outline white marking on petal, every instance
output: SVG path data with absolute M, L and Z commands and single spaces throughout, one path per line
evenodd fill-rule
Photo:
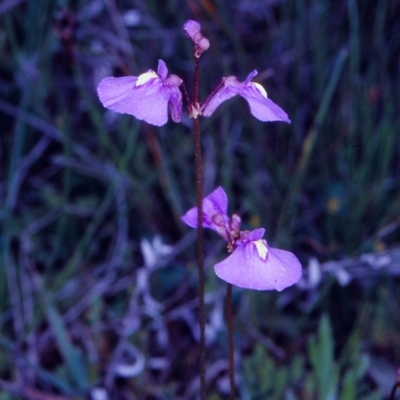
M 258 83 L 255 82 L 251 82 L 251 85 L 257 90 L 261 93 L 264 98 L 267 98 L 267 93 L 263 86 Z
M 138 76 L 138 79 L 136 83 L 136 86 L 140 86 L 145 84 L 146 83 L 150 80 L 154 78 L 159 78 L 156 72 L 149 70 L 151 71 L 149 71 Z
M 261 259 L 265 261 L 268 253 L 268 249 L 265 243 L 262 239 L 261 239 L 252 242 L 255 244 L 258 254 Z

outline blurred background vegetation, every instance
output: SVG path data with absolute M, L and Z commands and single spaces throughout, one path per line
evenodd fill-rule
M 240 399 L 339 400 L 388 398 L 400 361 L 400 250 L 400 3 L 395 0 L 237 0 L 233 1 L 211 0 L 5 0 L 0 3 L 0 371 L 0 400 L 21 399 L 57 400 L 76 399 L 195 399 L 198 391 L 197 277 L 195 255 L 195 232 L 184 227 L 178 218 L 195 203 L 192 124 L 185 110 L 181 124 L 168 123 L 160 129 L 103 108 L 96 97 L 96 84 L 105 76 L 136 75 L 157 67 L 157 59 L 164 59 L 171 72 L 183 78 L 191 94 L 193 74 L 192 46 L 181 28 L 187 18 L 199 20 L 212 46 L 201 58 L 201 96 L 203 100 L 223 76 L 235 75 L 242 81 L 253 68 L 259 71 L 256 80 L 265 87 L 270 97 L 288 113 L 293 124 L 263 123 L 251 118 L 243 98 L 228 101 L 209 119 L 202 119 L 206 195 L 221 184 L 230 196 L 230 213 L 239 212 L 247 228 L 264 226 L 269 243 L 293 251 L 302 261 L 305 276 L 297 286 L 280 293 L 234 290 L 238 395 Z M 206 237 L 207 293 L 207 375 L 209 399 L 227 399 L 227 334 L 224 316 L 224 284 L 215 277 L 211 266 L 225 256 L 223 245 L 209 232 Z

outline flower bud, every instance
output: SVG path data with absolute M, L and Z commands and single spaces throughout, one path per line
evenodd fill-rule
M 240 234 L 241 218 L 237 214 L 233 214 L 230 223 L 230 228 L 232 237 L 236 239 L 239 238 Z
M 192 20 L 188 20 L 184 25 L 184 29 L 187 37 L 191 39 L 195 45 L 195 52 L 194 54 L 196 58 L 199 58 L 203 52 L 207 50 L 210 46 L 209 40 L 203 36 L 201 32 L 201 28 L 200 24 L 196 21 Z

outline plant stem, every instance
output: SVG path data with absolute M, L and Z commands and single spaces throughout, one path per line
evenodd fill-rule
M 200 337 L 200 382 L 201 388 L 200 392 L 202 400 L 206 400 L 205 359 L 205 315 L 204 288 L 205 284 L 204 269 L 204 257 L 203 234 L 203 218 L 202 195 L 203 191 L 202 172 L 201 140 L 199 119 L 197 117 L 194 121 L 194 137 L 195 157 L 196 179 L 197 204 L 198 212 L 198 239 L 197 237 L 198 255 L 199 293 L 199 315 Z
M 226 313 L 228 325 L 229 347 L 229 369 L 230 391 L 230 400 L 235 400 L 235 379 L 234 356 L 234 334 L 233 317 L 232 294 L 232 285 L 228 283 L 227 285 L 226 300 Z
M 194 91 L 193 100 L 194 104 L 198 103 L 199 84 L 199 75 L 200 71 L 199 64 L 199 58 L 197 57 L 195 57 L 195 67 L 194 86 Z M 195 120 L 197 119 L 196 117 Z
M 391 392 L 389 400 L 395 400 L 395 395 L 398 387 L 399 388 L 400 386 L 400 382 L 397 382 L 393 387 Z
M 197 206 L 198 212 L 198 236 L 197 240 L 198 250 L 197 254 L 198 260 L 199 290 L 199 316 L 200 338 L 200 399 L 205 400 L 206 398 L 205 360 L 205 304 L 204 297 L 205 287 L 204 264 L 203 226 L 203 206 L 202 202 L 203 190 L 202 163 L 201 138 L 200 125 L 199 118 L 194 118 L 194 145 L 195 159 L 196 181 Z M 197 104 L 198 100 L 199 82 L 199 58 L 195 58 L 194 96 L 193 104 Z

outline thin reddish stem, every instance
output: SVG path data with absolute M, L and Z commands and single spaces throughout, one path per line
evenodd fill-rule
M 232 285 L 228 283 L 227 285 L 226 300 L 226 314 L 228 325 L 229 349 L 229 370 L 230 392 L 230 400 L 235 400 L 235 378 L 234 355 L 234 319 L 233 315 L 232 294 Z
M 203 226 L 203 204 L 202 200 L 203 196 L 203 188 L 202 157 L 201 140 L 200 123 L 199 118 L 194 117 L 194 145 L 195 159 L 196 181 L 197 204 L 198 214 L 198 235 L 197 246 L 199 284 L 199 316 L 200 338 L 200 399 L 205 400 L 206 398 L 205 358 L 205 303 L 204 299 L 205 285 L 204 262 Z M 193 102 L 196 105 L 198 101 L 199 83 L 199 58 L 195 57 L 194 97 Z

